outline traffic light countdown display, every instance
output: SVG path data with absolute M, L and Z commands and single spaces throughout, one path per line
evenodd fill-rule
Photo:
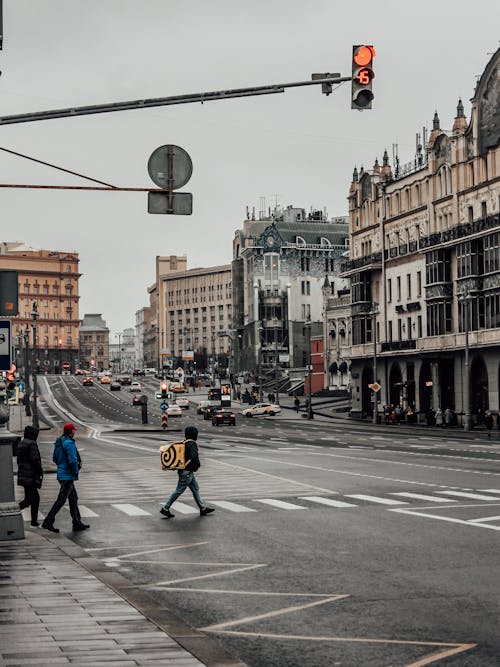
M 372 82 L 374 77 L 373 60 L 375 56 L 375 48 L 371 45 L 353 45 L 352 68 L 352 95 L 351 108 L 359 110 L 372 109 L 372 101 L 374 97 L 372 90 Z

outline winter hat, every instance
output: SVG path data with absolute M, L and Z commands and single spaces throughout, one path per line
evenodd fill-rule
M 63 433 L 66 434 L 72 431 L 76 431 L 77 430 L 75 425 L 72 423 L 65 423 L 63 427 Z
M 196 440 L 198 435 L 198 429 L 194 426 L 187 426 L 184 433 L 185 435 L 185 439 L 188 440 Z
M 26 439 L 35 440 L 35 442 L 37 438 L 40 430 L 30 425 L 27 425 L 24 430 L 24 438 Z

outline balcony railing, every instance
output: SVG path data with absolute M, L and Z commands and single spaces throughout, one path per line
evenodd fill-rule
M 385 342 L 381 343 L 381 352 L 391 351 L 404 350 L 416 349 L 416 339 L 409 339 L 407 340 L 395 341 Z
M 356 269 L 361 268 L 372 265 L 380 265 L 382 261 L 382 252 L 377 252 L 370 255 L 350 260 L 341 264 L 341 272 L 350 271 Z
M 500 214 L 494 214 L 469 223 L 457 225 L 449 229 L 434 233 L 426 237 L 421 238 L 419 242 L 419 248 L 424 249 L 452 241 L 461 239 L 481 232 L 500 227 Z

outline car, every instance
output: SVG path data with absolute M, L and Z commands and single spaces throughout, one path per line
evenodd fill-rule
M 276 404 L 266 403 L 258 403 L 242 411 L 242 414 L 247 417 L 251 417 L 259 415 L 266 415 L 273 416 L 281 411 L 280 406 Z
M 207 420 L 212 419 L 213 414 L 216 410 L 220 409 L 220 406 L 216 406 L 212 404 L 213 405 L 210 405 L 206 406 L 203 412 L 203 416 L 204 420 Z
M 110 384 L 111 382 L 111 378 L 108 376 L 105 375 L 100 378 L 100 383 L 103 384 Z
M 170 404 L 166 411 L 167 416 L 170 417 L 181 417 L 183 413 L 182 408 L 178 405 L 175 403 L 171 403 L 173 404 Z
M 111 382 L 109 387 L 110 389 L 110 391 L 120 391 L 121 389 L 121 384 L 119 383 L 120 382 L 115 381 Z
M 142 399 L 142 397 L 136 394 L 135 394 L 132 399 L 132 405 L 134 406 L 143 404 Z
M 84 375 L 84 371 L 82 369 L 78 368 L 75 371 L 75 376 L 80 375 Z
M 94 380 L 92 377 L 88 376 L 87 376 L 83 378 L 82 383 L 83 386 L 94 386 Z
M 206 408 L 213 405 L 212 401 L 208 400 L 203 400 L 198 403 L 197 410 L 197 414 L 203 414 Z
M 184 384 L 178 383 L 173 383 L 171 386 L 171 390 L 175 393 L 185 393 L 186 391 Z
M 145 374 L 144 370 L 138 369 L 134 369 L 132 375 L 135 377 L 144 377 L 145 375 Z
M 218 408 L 213 410 L 212 419 L 212 425 L 219 426 L 223 424 L 227 424 L 235 426 L 236 422 L 236 417 L 234 412 L 228 409 Z
M 135 381 L 131 383 L 130 388 L 130 392 L 141 392 L 142 390 L 142 386 L 140 382 Z
M 189 399 L 186 397 L 179 396 L 176 400 L 176 404 L 178 405 L 183 409 L 189 409 L 190 405 Z
M 118 377 L 118 382 L 123 386 L 130 386 L 132 383 L 132 378 L 128 376 L 123 376 L 119 378 Z

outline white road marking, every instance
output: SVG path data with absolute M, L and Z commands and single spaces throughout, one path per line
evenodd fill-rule
M 398 505 L 407 504 L 406 502 L 400 501 L 384 498 L 363 494 L 346 494 L 346 497 L 355 498 L 355 499 L 364 500 L 371 502 L 388 505 Z
M 276 507 L 283 509 L 292 510 L 302 510 L 307 508 L 301 506 L 290 503 L 283 501 L 272 499 L 257 499 L 254 501 L 261 503 Z
M 492 521 L 500 520 L 500 516 L 490 516 L 481 518 L 474 519 L 470 519 L 469 522 L 474 523 L 478 523 Z
M 342 508 L 349 507 L 357 507 L 357 505 L 341 501 L 338 501 L 327 498 L 315 496 L 309 496 L 307 497 L 300 497 L 300 499 L 306 500 L 329 506 Z
M 191 506 L 179 501 L 175 501 L 171 508 L 174 512 L 177 511 L 181 513 L 182 514 L 199 514 L 199 509 L 197 509 Z
M 81 516 L 86 518 L 93 517 L 98 517 L 99 515 L 85 505 L 80 505 L 79 503 L 79 508 Z M 66 504 L 65 506 L 69 511 L 69 508 Z
M 500 489 L 480 489 L 478 490 L 482 493 L 496 493 L 500 494 Z
M 449 499 L 438 498 L 431 496 L 423 494 L 419 494 L 410 492 L 396 492 L 389 495 L 393 495 L 411 498 L 420 499 L 432 502 L 441 503 L 446 502 L 450 502 L 452 503 L 457 501 Z
M 211 501 L 211 504 L 234 512 L 253 512 L 258 511 L 251 508 L 249 508 L 239 504 L 227 501 Z
M 478 494 L 464 492 L 456 491 L 443 491 L 437 490 L 436 493 L 461 497 L 473 499 L 478 500 L 500 500 L 500 499 L 493 496 L 489 496 Z
M 493 526 L 486 523 L 478 523 L 473 521 L 467 520 L 463 520 L 450 517 L 441 516 L 433 514 L 429 514 L 413 509 L 393 509 L 389 511 L 406 514 L 413 516 L 427 518 L 461 524 L 463 525 L 472 526 L 489 529 L 496 530 L 500 530 L 500 526 Z
M 126 514 L 130 516 L 141 516 L 150 515 L 150 513 L 134 505 L 126 503 L 127 504 L 112 504 L 112 508 L 113 507 Z

